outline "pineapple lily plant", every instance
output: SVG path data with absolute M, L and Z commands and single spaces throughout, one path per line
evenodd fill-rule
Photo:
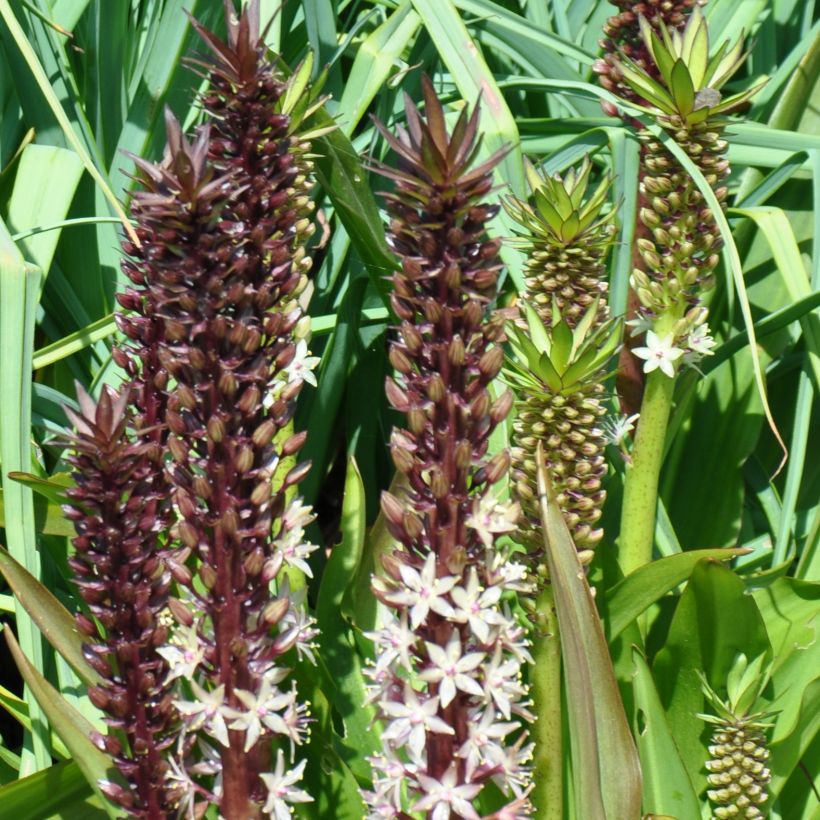
M 817 271 L 811 200 L 819 189 L 809 116 L 817 57 L 812 13 L 787 0 L 760 14 L 760 4 L 653 0 L 609 3 L 460 0 L 393 2 L 207 0 L 110 2 L 0 3 L 0 53 L 16 84 L 0 83 L 0 479 L 0 817 L 466 820 L 810 819 L 817 810 L 818 502 L 809 448 L 817 358 Z M 782 475 L 760 408 L 776 422 L 792 453 Z

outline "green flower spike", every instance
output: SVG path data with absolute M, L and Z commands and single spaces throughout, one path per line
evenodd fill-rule
M 736 658 L 727 680 L 727 700 L 721 699 L 701 675 L 704 693 L 717 715 L 699 714 L 700 718 L 714 725 L 709 748 L 710 758 L 706 763 L 709 787 L 707 795 L 713 806 L 713 817 L 717 820 L 728 818 L 746 818 L 750 820 L 765 817 L 762 806 L 768 799 L 767 787 L 772 775 L 766 765 L 769 756 L 766 731 L 772 725 L 764 721 L 773 714 L 751 711 L 769 680 L 770 669 L 765 669 L 765 658 L 761 655 L 749 664 L 745 655 L 741 654 Z
M 538 442 L 543 440 L 550 477 L 582 561 L 588 562 L 603 533 L 597 526 L 605 496 L 602 484 L 606 471 L 604 455 L 606 436 L 599 422 L 605 411 L 601 401 L 606 366 L 618 348 L 620 337 L 618 325 L 611 320 L 598 324 L 601 307 L 596 297 L 573 329 L 555 298 L 548 324 L 530 304 L 523 305 L 527 328 L 509 325 L 508 332 L 510 350 L 504 375 L 518 396 L 514 433 L 515 446 L 512 450 L 514 492 L 521 504 L 525 514 L 520 524 L 522 538 L 539 554 L 541 545 L 540 516 L 536 491 L 536 450 Z M 538 573 L 543 576 L 546 568 L 538 566 Z
M 699 8 L 694 8 L 683 30 L 671 30 L 661 23 L 656 32 L 644 18 L 640 19 L 641 34 L 658 80 L 623 54 L 619 60 L 624 79 L 640 97 L 657 123 L 673 137 L 704 176 L 722 204 L 728 191 L 721 183 L 730 171 L 725 155 L 727 144 L 721 135 L 726 123 L 724 115 L 737 109 L 755 94 L 760 85 L 723 99 L 720 90 L 743 63 L 742 38 L 732 45 L 725 41 L 710 58 L 708 26 Z M 706 207 L 701 192 L 656 136 L 645 130 L 638 134 L 643 145 L 640 212 L 641 230 L 636 243 L 643 267 L 633 272 L 633 285 L 641 303 L 643 316 L 651 325 L 658 316 L 666 314 L 672 322 L 682 319 L 690 308 L 698 305 L 702 294 L 713 285 L 713 272 L 719 260 L 721 241 L 711 209 Z M 685 343 L 694 326 L 686 322 L 672 342 Z M 667 333 L 669 328 L 656 326 L 655 331 Z
M 607 284 L 603 262 L 612 240 L 614 211 L 603 214 L 611 181 L 605 177 L 587 199 L 590 174 L 592 164 L 587 157 L 578 169 L 572 168 L 563 176 L 541 176 L 531 165 L 527 168 L 529 184 L 532 190 L 532 204 L 511 196 L 504 204 L 508 213 L 523 229 L 517 240 L 528 255 L 525 271 L 528 301 L 532 303 L 545 323 L 549 325 L 554 299 L 566 322 L 573 327 L 597 297 L 599 306 L 596 324 L 606 320 L 607 311 L 605 299 Z

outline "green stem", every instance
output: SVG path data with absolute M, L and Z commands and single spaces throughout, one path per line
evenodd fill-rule
M 618 558 L 620 566 L 625 575 L 650 562 L 653 548 L 660 467 L 663 460 L 665 439 L 672 403 L 675 382 L 658 369 L 649 374 L 644 395 L 630 464 L 626 468 Z
M 531 691 L 536 719 L 532 736 L 535 744 L 533 781 L 535 785 L 531 796 L 537 820 L 563 820 L 562 725 L 561 684 L 561 657 L 559 633 L 552 585 L 547 585 L 540 594 L 536 602 L 535 627 L 533 635 L 533 653 L 534 663 L 531 681 Z

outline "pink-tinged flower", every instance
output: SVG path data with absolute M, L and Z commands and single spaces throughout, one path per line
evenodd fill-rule
M 298 569 L 309 577 L 313 577 L 312 571 L 306 559 L 317 547 L 310 543 L 304 541 L 304 530 L 300 527 L 295 527 L 288 531 L 274 542 L 274 546 L 281 552 L 284 561 L 287 565 Z
M 320 357 L 308 356 L 309 353 L 306 340 L 302 339 L 297 343 L 294 357 L 288 366 L 284 369 L 283 374 L 287 376 L 288 382 L 293 382 L 299 380 L 307 383 L 315 387 L 317 386 L 317 380 L 313 371 L 320 361 Z
M 402 610 L 400 617 L 395 617 L 392 613 L 384 615 L 385 621 L 379 631 L 364 634 L 377 645 L 375 669 L 377 673 L 388 669 L 397 661 L 409 672 L 414 668 L 410 652 L 417 642 L 419 637 L 409 628 L 407 612 Z
M 190 626 L 179 625 L 169 644 L 157 649 L 157 653 L 167 661 L 169 669 L 167 680 L 169 682 L 179 677 L 186 680 L 192 678 L 203 658 L 205 648 L 198 634 L 198 622 Z
M 454 630 L 445 648 L 426 642 L 428 656 L 432 665 L 421 672 L 419 678 L 430 683 L 438 683 L 442 709 L 446 708 L 456 696 L 458 690 L 481 697 L 484 691 L 474 677 L 467 673 L 473 673 L 486 657 L 484 652 L 473 652 L 462 655 L 462 645 L 458 632 Z
M 714 355 L 715 339 L 710 335 L 708 326 L 705 322 L 692 330 L 685 340 L 686 350 L 683 357 L 683 362 L 688 365 L 696 367 L 698 362 L 705 356 Z
M 283 692 L 273 685 L 270 678 L 265 677 L 257 694 L 241 689 L 234 690 L 236 696 L 247 708 L 246 712 L 231 708 L 225 708 L 225 715 L 234 720 L 228 725 L 231 729 L 244 731 L 246 735 L 244 751 L 248 752 L 256 743 L 265 729 L 279 735 L 289 735 L 289 728 L 282 715 L 294 704 L 296 697 L 295 688 L 288 692 Z
M 648 330 L 646 337 L 646 346 L 632 349 L 635 355 L 645 360 L 643 369 L 646 374 L 658 369 L 670 378 L 674 378 L 676 366 L 675 362 L 683 355 L 684 351 L 674 345 L 674 340 L 671 334 L 660 339 L 654 331 Z
M 508 721 L 498 721 L 494 707 L 484 708 L 478 721 L 475 714 L 467 724 L 468 732 L 468 738 L 456 753 L 465 760 L 465 776 L 470 781 L 477 768 L 484 763 L 498 760 L 500 755 L 504 755 L 502 742 L 505 737 L 519 728 L 519 723 Z
M 499 644 L 490 662 L 483 668 L 484 680 L 484 687 L 483 694 L 486 700 L 493 702 L 505 718 L 509 720 L 513 711 L 513 705 L 518 703 L 526 694 L 526 689 L 521 682 L 520 663 L 516 658 L 505 657 Z
M 375 807 L 381 807 L 390 806 L 394 812 L 401 809 L 402 790 L 408 776 L 416 773 L 417 767 L 412 764 L 403 763 L 388 752 L 383 755 L 377 755 L 368 759 L 377 775 L 374 779 L 374 791 L 369 793 L 370 803 Z M 392 815 L 376 814 L 380 817 Z
M 452 607 L 444 598 L 458 581 L 455 576 L 436 577 L 436 556 L 431 553 L 427 557 L 420 573 L 413 567 L 404 564 L 400 566 L 400 571 L 403 587 L 385 594 L 385 599 L 392 604 L 410 607 L 411 627 L 415 629 L 425 622 L 430 610 L 446 617 L 452 615 Z
M 404 686 L 403 701 L 385 700 L 380 703 L 381 711 L 391 720 L 382 735 L 382 739 L 393 741 L 396 748 L 406 744 L 416 759 L 421 758 L 425 744 L 427 732 L 454 735 L 454 729 L 437 716 L 439 705 L 439 697 L 433 697 L 422 700 L 408 684 Z
M 412 806 L 413 811 L 431 811 L 430 820 L 449 820 L 453 813 L 465 820 L 480 820 L 480 817 L 470 802 L 481 790 L 481 784 L 468 783 L 457 785 L 458 778 L 455 766 L 450 766 L 439 781 L 420 772 L 417 775 L 418 783 L 426 794 Z
M 209 692 L 202 688 L 195 680 L 191 680 L 190 685 L 196 700 L 192 701 L 176 700 L 174 704 L 184 721 L 188 732 L 196 731 L 202 728 L 210 736 L 217 740 L 224 746 L 229 746 L 229 740 L 225 717 L 227 707 L 224 702 L 225 692 L 225 687 L 221 684 Z
M 458 623 L 468 623 L 472 631 L 482 643 L 487 643 L 490 636 L 490 625 L 498 625 L 501 621 L 503 616 L 495 608 L 501 596 L 501 587 L 494 586 L 481 590 L 476 569 L 472 567 L 470 571 L 466 586 L 457 586 L 452 589 L 450 596 L 455 606 L 451 619 Z
M 517 522 L 520 512 L 520 505 L 516 503 L 503 503 L 496 500 L 491 493 L 486 493 L 474 501 L 472 514 L 466 518 L 466 525 L 476 531 L 485 547 L 492 549 L 496 535 L 515 531 L 517 527 Z
M 290 820 L 293 816 L 290 804 L 312 802 L 313 798 L 306 792 L 295 785 L 302 779 L 306 762 L 302 760 L 293 768 L 286 772 L 285 757 L 281 749 L 277 752 L 277 760 L 275 769 L 273 773 L 261 773 L 260 777 L 267 788 L 268 796 L 262 811 L 276 820 Z

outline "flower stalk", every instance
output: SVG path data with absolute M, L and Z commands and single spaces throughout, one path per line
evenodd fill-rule
M 504 602 L 506 592 L 529 589 L 524 567 L 510 560 L 497 541 L 500 535 L 514 530 L 518 507 L 497 500 L 492 488 L 510 467 L 508 453 L 487 454 L 489 435 L 510 411 L 513 396 L 508 392 L 492 402 L 488 388 L 502 367 L 502 323 L 485 312 L 496 291 L 499 242 L 486 238 L 485 225 L 498 209 L 483 202 L 492 187 L 491 172 L 500 154 L 476 167 L 478 112 L 464 109 L 448 134 L 443 110 L 427 77 L 423 80 L 425 116 L 406 100 L 407 130 L 399 129 L 397 138 L 378 123 L 380 131 L 399 158 L 398 170 L 378 164 L 376 169 L 396 183 L 386 198 L 391 216 L 390 240 L 402 266 L 393 278 L 392 305 L 401 322 L 398 339 L 391 345 L 390 360 L 398 374 L 387 381 L 387 398 L 406 418 L 406 428 L 393 430 L 390 449 L 396 468 L 406 476 L 409 491 L 400 497 L 383 493 L 382 510 L 397 545 L 382 558 L 383 574 L 373 580 L 373 590 L 389 612 L 372 638 L 377 648 L 370 695 L 384 724 L 384 753 L 373 760 L 374 788 L 365 794 L 371 817 L 454 817 L 477 820 L 476 800 L 490 781 L 495 781 L 509 802 L 491 818 L 529 817 L 529 744 L 516 716 L 531 720 L 521 666 L 531 661 L 523 631 Z
M 701 300 L 712 286 L 722 241 L 713 214 L 688 172 L 672 155 L 657 136 L 641 126 L 637 135 L 642 144 L 636 265 L 631 279 L 634 295 L 633 337 L 646 333 L 646 343 L 632 352 L 644 361 L 643 372 L 650 376 L 644 397 L 631 466 L 627 468 L 619 556 L 622 569 L 626 574 L 651 560 L 659 473 L 676 375 L 682 365 L 695 365 L 700 358 L 711 353 L 712 340 L 706 324 L 707 310 Z M 727 144 L 721 135 L 726 125 L 725 115 L 739 108 L 756 92 L 756 88 L 724 98 L 719 90 L 743 62 L 742 42 L 724 43 L 710 56 L 708 25 L 696 6 L 682 28 L 671 27 L 660 17 L 651 21 L 639 13 L 640 59 L 628 48 L 613 48 L 598 68 L 605 86 L 612 87 L 615 80 L 631 89 L 626 97 L 639 105 L 673 138 L 702 173 L 722 206 L 728 193 L 723 181 L 730 171 L 725 155 Z M 645 448 L 657 448 L 656 452 L 644 453 Z

